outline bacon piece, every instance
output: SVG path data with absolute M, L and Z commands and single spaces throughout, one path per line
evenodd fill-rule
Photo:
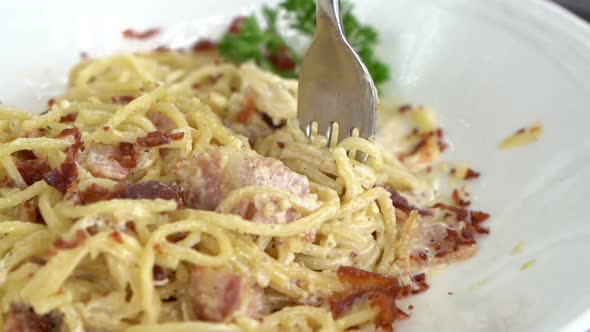
M 238 274 L 228 269 L 224 268 L 217 269 L 215 268 L 195 266 L 192 270 L 188 292 L 191 301 L 193 313 L 197 319 L 217 322 L 226 320 L 236 312 L 242 309 L 252 318 L 258 318 L 265 312 L 263 293 L 261 289 L 251 286 Z
M 36 159 L 31 160 L 20 160 L 15 163 L 18 170 L 27 185 L 31 185 L 38 181 L 43 180 L 43 175 L 51 171 L 51 168 L 48 163 L 44 160 Z
M 79 134 L 79 130 L 77 127 L 73 127 L 71 128 L 66 128 L 61 131 L 58 135 L 58 136 L 56 137 L 61 138 L 78 134 Z
M 175 200 L 180 207 L 182 202 L 177 188 L 170 186 L 159 181 L 155 181 L 146 181 L 131 185 L 120 191 L 115 196 L 116 198 L 135 199 L 154 199 Z
M 119 148 L 101 144 L 92 146 L 85 150 L 78 160 L 80 164 L 96 177 L 107 178 L 120 181 L 126 178 L 129 174 L 129 169 L 123 166 L 119 161 L 121 154 Z
M 111 99 L 113 103 L 121 104 L 125 105 L 128 104 L 136 98 L 135 96 L 125 95 L 121 96 L 112 96 Z
M 141 137 L 137 138 L 137 142 L 140 146 L 149 147 L 155 147 L 170 143 L 170 142 L 182 139 L 184 136 L 184 132 L 180 132 L 171 134 L 170 135 L 166 134 L 161 131 L 155 131 L 153 132 L 149 132 L 145 137 Z
M 79 132 L 74 135 L 75 141 L 68 150 L 66 158 L 59 168 L 56 168 L 47 173 L 43 174 L 43 178 L 47 183 L 47 184 L 56 188 L 63 194 L 65 194 L 72 184 L 76 183 L 78 176 L 78 169 L 75 160 L 78 154 L 78 152 L 83 146 L 81 139 L 81 135 Z
M 109 199 L 113 197 L 113 192 L 105 188 L 94 183 L 92 183 L 84 190 L 78 192 L 78 196 L 81 204 L 89 204 L 100 201 Z
M 469 215 L 469 211 L 467 209 L 463 208 L 450 206 L 443 203 L 437 203 L 432 207 L 435 208 L 439 208 L 444 209 L 451 212 L 455 214 L 458 221 L 465 221 Z
M 171 49 L 167 46 L 163 45 L 160 45 L 154 49 L 154 52 L 159 53 L 165 53 L 171 51 Z
M 363 270 L 353 267 L 340 266 L 337 273 L 340 282 L 350 284 L 352 288 L 341 294 L 332 295 L 328 300 L 331 312 L 336 318 L 344 312 L 348 310 L 356 303 L 363 301 L 368 300 L 371 306 L 379 309 L 379 313 L 375 319 L 375 325 L 386 331 L 393 331 L 393 323 L 398 319 L 408 316 L 396 306 L 395 300 L 401 296 L 402 288 L 397 278 L 382 274 Z
M 231 23 L 229 28 L 228 31 L 233 34 L 240 34 L 242 29 L 242 25 L 244 24 L 246 18 L 242 16 L 239 16 L 235 18 L 234 19 Z
M 128 28 L 122 32 L 123 37 L 128 39 L 145 40 L 150 38 L 153 37 L 161 32 L 162 31 L 158 28 L 151 28 L 144 31 L 138 31 Z
M 86 239 L 88 237 L 87 233 L 82 230 L 77 230 L 73 239 L 68 241 L 67 240 L 59 239 L 55 241 L 54 241 L 53 245 L 56 249 L 60 249 L 67 250 L 75 248 L 82 244 Z
M 215 42 L 209 39 L 202 39 L 198 41 L 192 46 L 192 51 L 195 52 L 203 52 L 212 51 L 217 49 L 217 46 Z
M 455 203 L 456 204 L 460 207 L 464 207 L 462 208 L 468 207 L 471 203 L 470 201 L 466 200 L 463 199 L 459 191 L 460 190 L 454 189 L 452 194 L 452 198 Z
M 409 201 L 398 192 L 394 189 L 388 186 L 382 186 L 390 193 L 390 197 L 395 208 L 399 209 L 407 214 L 414 210 L 416 210 L 420 215 L 425 216 L 431 216 L 432 212 L 425 209 L 421 209 L 409 203 Z
M 153 280 L 156 282 L 161 282 L 167 280 L 168 278 L 169 271 L 158 265 L 154 265 L 153 270 Z
M 71 113 L 61 117 L 59 122 L 62 123 L 74 122 L 76 119 L 78 114 L 76 113 Z
M 29 150 L 20 150 L 16 152 L 15 151 L 15 156 L 20 160 L 36 160 L 37 158 L 33 151 Z
M 208 210 L 215 210 L 220 203 L 234 190 L 248 186 L 266 186 L 283 189 L 292 194 L 303 198 L 310 195 L 309 181 L 305 176 L 295 173 L 278 160 L 271 158 L 266 158 L 253 153 L 249 153 L 229 148 L 220 149 L 196 154 L 189 160 L 185 160 L 178 163 L 174 170 L 183 192 L 183 197 L 187 205 L 192 208 Z M 295 211 L 282 209 L 275 204 L 275 213 L 271 216 L 265 216 L 262 212 L 262 207 L 269 203 L 274 204 L 271 197 L 267 199 L 262 198 L 252 201 L 244 201 L 231 212 L 240 215 L 250 220 L 267 223 L 288 222 L 295 220 L 299 215 Z
M 473 226 L 475 231 L 480 234 L 489 234 L 490 232 L 489 228 L 480 226 L 482 225 L 480 224 L 486 221 L 486 220 L 490 218 L 490 214 L 484 212 L 478 211 L 471 211 L 470 214 L 471 218 L 471 222 Z
M 124 142 L 119 143 L 119 154 L 114 156 L 115 160 L 122 166 L 129 169 L 133 168 L 137 166 L 137 153 L 132 143 Z
M 296 60 L 295 60 L 291 51 L 286 45 L 279 46 L 277 51 L 268 53 L 266 57 L 277 69 L 286 72 L 291 72 L 295 71 L 297 64 Z
M 413 110 L 413 106 L 408 104 L 407 104 L 400 106 L 399 111 L 402 114 L 409 112 Z
M 163 132 L 166 133 L 170 132 L 176 128 L 177 128 L 177 126 L 175 122 L 163 113 L 155 111 L 153 112 L 146 113 L 148 118 L 154 125 L 158 130 Z
M 19 208 L 20 208 L 21 215 L 18 216 L 22 220 L 26 220 L 35 223 L 42 224 L 46 224 L 38 206 L 38 198 L 36 197 L 26 201 L 20 204 Z
M 20 304 L 12 304 L 6 319 L 3 331 L 8 332 L 58 332 L 62 330 L 63 321 L 63 317 L 60 313 L 53 311 L 45 315 L 38 315 L 31 307 Z
M 373 289 L 384 287 L 388 289 L 392 289 L 399 288 L 399 281 L 394 277 L 387 275 L 368 271 L 349 266 L 340 266 L 337 271 L 337 275 L 340 281 L 346 283 L 353 285 L 362 285 L 363 289 L 369 287 Z
M 410 316 L 398 308 L 395 302 L 395 298 L 386 294 L 382 292 L 371 292 L 368 296 L 371 307 L 378 308 L 380 312 L 375 318 L 374 322 L 376 327 L 380 328 L 386 331 L 393 331 L 393 323 L 397 320 L 409 317 Z
M 237 121 L 240 123 L 246 123 L 249 121 L 256 111 L 256 104 L 253 98 L 251 97 L 246 97 L 245 100 L 245 104 L 242 110 L 238 113 L 237 117 Z
M 465 180 L 473 179 L 478 178 L 480 177 L 480 173 L 477 172 L 470 168 L 468 168 L 465 176 Z

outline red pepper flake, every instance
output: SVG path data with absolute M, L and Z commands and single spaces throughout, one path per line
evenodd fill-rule
M 440 142 L 439 140 L 438 145 L 440 152 L 445 152 L 448 148 L 448 144 L 441 141 Z
M 128 28 L 129 29 L 125 29 L 122 33 L 123 37 L 128 39 L 145 40 L 153 37 L 160 33 L 162 31 L 158 28 L 152 28 L 142 31 L 138 31 Z
M 402 105 L 399 109 L 399 112 L 402 114 L 409 112 L 413 110 L 413 106 L 408 104 L 404 104 L 406 105 Z
M 195 83 L 193 83 L 191 87 L 193 88 L 191 89 L 198 90 L 201 88 L 201 84 L 197 82 Z
M 245 102 L 245 104 L 242 110 L 238 113 L 237 117 L 237 121 L 241 123 L 247 123 L 251 118 L 254 114 L 256 110 L 256 105 L 254 99 L 249 97 L 246 97 Z
M 101 128 L 103 129 L 103 131 L 107 132 L 111 129 L 110 128 L 109 126 L 105 126 Z
M 124 240 L 121 233 L 116 231 L 110 234 L 110 237 L 119 243 L 122 244 L 124 243 Z
M 465 176 L 465 180 L 473 179 L 478 178 L 480 177 L 480 173 L 477 172 L 470 168 L 468 168 Z
M 51 107 L 55 104 L 55 98 L 50 98 L 47 103 L 48 107 L 52 108 Z
M 160 131 L 155 131 L 153 132 L 149 132 L 145 137 L 141 137 L 137 138 L 137 142 L 140 146 L 149 147 L 155 147 L 170 143 L 172 141 L 181 140 L 184 136 L 184 132 L 175 133 L 168 135 Z
M 171 49 L 168 47 L 164 45 L 161 45 L 157 47 L 154 50 L 154 52 L 159 53 L 165 53 L 170 51 Z
M 408 308 L 409 310 L 413 310 L 414 308 L 414 306 L 413 305 L 409 305 Z
M 521 128 L 516 131 L 516 135 L 521 135 L 525 133 L 526 131 L 526 129 L 525 128 Z
M 234 19 L 231 23 L 229 28 L 228 31 L 233 34 L 240 34 L 242 30 L 242 26 L 244 23 L 246 18 L 242 16 L 239 16 L 235 18 Z
M 286 144 L 284 142 L 278 141 L 276 143 L 278 147 L 278 148 L 283 149 L 285 148 Z
M 57 249 L 63 249 L 65 250 L 72 249 L 77 247 L 84 242 L 87 237 L 87 233 L 81 230 L 77 230 L 75 234 L 74 239 L 68 241 L 61 239 L 56 240 L 53 244 L 53 246 Z
M 274 52 L 270 52 L 266 57 L 274 66 L 276 68 L 282 71 L 291 72 L 295 71 L 297 64 L 289 48 L 283 45 L 282 45 Z
M 124 105 L 129 103 L 135 99 L 137 97 L 126 95 L 122 96 L 112 96 L 111 98 L 112 102 L 119 104 L 123 104 Z
M 60 119 L 60 123 L 64 123 L 73 122 L 75 121 L 77 117 L 77 113 L 71 113 L 61 117 Z
M 58 136 L 56 137 L 61 138 L 74 135 L 79 134 L 79 130 L 77 127 L 73 127 L 71 128 L 66 128 L 61 131 L 58 135 Z
M 192 51 L 195 52 L 203 52 L 212 51 L 217 49 L 217 47 L 216 43 L 209 39 L 202 39 L 198 41 L 192 46 Z

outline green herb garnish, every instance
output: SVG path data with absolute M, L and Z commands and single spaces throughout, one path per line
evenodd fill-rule
M 305 36 L 312 37 L 315 32 L 316 25 L 315 10 L 315 0 L 284 0 L 277 8 L 263 7 L 264 28 L 254 15 L 236 18 L 228 30 L 223 36 L 218 46 L 221 56 L 226 60 L 237 63 L 253 61 L 263 68 L 272 71 L 285 77 L 297 77 L 299 64 L 301 57 L 294 49 L 289 46 L 277 28 L 277 22 L 281 19 L 286 19 L 296 31 Z M 375 49 L 379 41 L 378 34 L 373 27 L 360 23 L 353 13 L 353 5 L 347 1 L 342 1 L 342 17 L 345 33 L 350 43 L 360 56 L 370 72 L 377 87 L 389 80 L 390 76 L 389 69 L 375 54 Z

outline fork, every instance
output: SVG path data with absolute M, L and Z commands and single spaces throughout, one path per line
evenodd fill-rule
M 316 16 L 317 26 L 315 35 L 303 59 L 300 72 L 298 95 L 298 117 L 300 125 L 309 138 L 316 129 L 318 134 L 325 134 L 328 138 L 328 145 L 339 142 L 341 132 L 344 137 L 357 135 L 364 138 L 373 139 L 375 135 L 375 126 L 377 94 L 373 81 L 365 65 L 345 38 L 341 18 L 339 0 L 316 0 Z

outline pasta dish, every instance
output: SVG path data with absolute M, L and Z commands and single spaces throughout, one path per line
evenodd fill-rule
M 328 146 L 327 138 L 316 133 L 309 139 L 299 128 L 296 118 L 297 80 L 281 78 L 252 64 L 238 65 L 220 61 L 215 47 L 194 52 L 166 50 L 83 59 L 71 72 L 66 93 L 52 101 L 48 111 L 38 116 L 0 104 L 0 286 L 1 324 L 5 331 L 290 331 L 392 330 L 394 321 L 410 316 L 411 309 L 397 307 L 396 300 L 427 290 L 426 272 L 432 267 L 472 256 L 476 250 L 476 235 L 489 232 L 481 223 L 490 216 L 471 209 L 465 181 L 480 175 L 467 166 L 435 162 L 445 147 L 442 130 L 436 125 L 431 111 L 423 107 L 405 106 L 395 111 L 389 123 L 398 135 L 387 147 L 356 136 Z M 365 164 L 350 157 L 360 150 L 369 156 Z

